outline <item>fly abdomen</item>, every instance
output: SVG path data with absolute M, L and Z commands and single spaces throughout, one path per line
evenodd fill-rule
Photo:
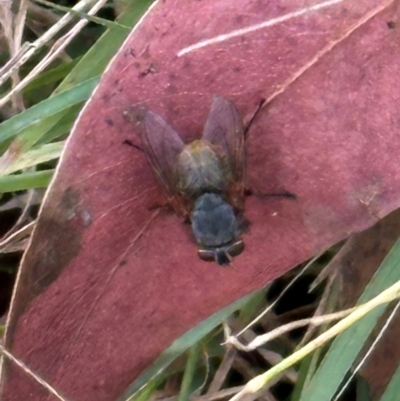
M 191 216 L 193 234 L 194 234 L 197 243 L 206 247 L 219 247 L 230 242 L 237 237 L 240 233 L 239 225 L 233 209 L 220 195 L 213 193 L 205 193 L 196 200 Z

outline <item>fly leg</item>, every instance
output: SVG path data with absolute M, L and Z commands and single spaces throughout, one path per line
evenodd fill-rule
M 261 199 L 272 198 L 280 198 L 287 199 L 291 201 L 297 201 L 297 196 L 294 194 L 284 190 L 284 191 L 276 193 L 270 193 L 266 194 L 256 190 L 246 188 L 244 192 L 245 197 L 250 196 L 254 196 Z M 241 232 L 247 232 L 249 229 L 251 223 L 245 218 L 243 214 L 239 214 L 238 219 L 239 225 Z
M 134 144 L 131 140 L 127 139 L 126 138 L 123 142 L 124 145 L 127 145 L 132 147 L 142 152 L 143 153 L 144 153 L 143 149 L 138 145 Z
M 250 119 L 245 125 L 244 130 L 244 136 L 245 140 L 247 139 L 249 130 L 255 119 L 259 113 L 263 106 L 265 102 L 265 99 L 261 99 L 257 108 Z
M 272 197 L 273 198 L 283 198 L 296 201 L 298 197 L 294 194 L 285 190 L 281 192 L 273 193 L 263 193 L 256 190 L 250 189 L 246 189 L 245 192 L 245 196 L 255 196 L 263 199 Z
M 283 190 L 282 192 L 272 193 L 263 193 L 257 190 L 252 189 L 248 188 L 245 188 L 244 195 L 247 196 L 251 196 L 253 195 L 260 198 L 267 198 L 271 197 L 276 198 L 285 198 L 291 200 L 297 200 L 297 196 L 289 191 Z M 249 131 L 251 126 L 260 112 L 264 105 L 266 101 L 265 99 L 261 99 L 257 108 L 250 119 L 245 125 L 244 130 L 244 134 L 245 140 L 247 140 Z

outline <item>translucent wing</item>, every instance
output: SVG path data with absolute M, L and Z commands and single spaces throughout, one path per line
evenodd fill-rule
M 242 198 L 244 190 L 245 160 L 245 147 L 244 128 L 238 110 L 232 102 L 223 97 L 214 95 L 209 115 L 204 128 L 203 138 L 213 145 L 226 160 L 229 167 L 232 181 L 231 191 L 237 192 L 231 195 L 234 198 Z M 237 200 L 234 202 L 237 204 Z
M 151 111 L 147 111 L 142 121 L 143 128 L 142 131 L 142 139 L 143 149 L 152 168 L 161 183 L 171 196 L 179 198 L 179 194 L 176 186 L 178 177 L 176 172 L 177 158 L 185 145 L 178 133 L 173 129 L 157 114 Z

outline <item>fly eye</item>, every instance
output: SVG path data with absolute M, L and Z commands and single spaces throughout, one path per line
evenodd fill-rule
M 241 240 L 239 240 L 237 241 L 231 245 L 227 251 L 228 252 L 230 256 L 235 257 L 239 255 L 243 252 L 244 248 L 244 242 Z
M 215 260 L 215 251 L 212 250 L 200 249 L 198 251 L 198 257 L 204 261 L 210 262 L 214 262 Z

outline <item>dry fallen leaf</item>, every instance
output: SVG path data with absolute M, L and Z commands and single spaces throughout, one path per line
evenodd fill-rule
M 363 230 L 400 205 L 399 76 L 400 31 L 396 23 L 400 15 L 399 2 L 377 0 L 351 1 L 305 2 L 301 10 L 298 2 L 211 1 L 191 2 L 177 0 L 158 3 L 134 31 L 114 59 L 75 127 L 45 201 L 29 250 L 25 256 L 7 332 L 6 347 L 71 400 L 114 400 L 172 341 L 219 309 L 265 284 L 306 259 L 352 233 Z M 251 226 L 243 237 L 247 248 L 230 269 L 200 261 L 188 228 L 176 214 L 150 208 L 166 199 L 142 153 L 123 144 L 124 140 L 138 141 L 139 130 L 126 114 L 132 106 L 145 106 L 161 115 L 188 141 L 201 135 L 213 93 L 234 100 L 244 120 L 249 120 L 262 99 L 267 100 L 249 132 L 247 144 L 247 185 L 253 192 L 267 194 L 289 192 L 296 198 L 248 196 L 244 212 Z M 46 391 L 14 366 L 8 367 L 3 399 L 45 399 Z

